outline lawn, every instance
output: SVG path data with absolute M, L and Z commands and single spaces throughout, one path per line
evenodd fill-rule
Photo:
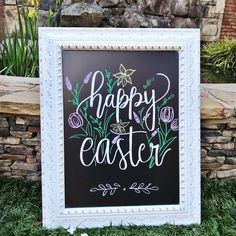
M 236 236 L 236 180 L 225 180 L 211 181 L 203 178 L 202 183 L 202 225 L 183 226 L 164 225 L 160 227 L 143 227 L 132 226 L 126 227 L 122 226 L 116 227 L 106 227 L 99 229 L 77 229 L 74 233 L 74 235 L 79 236 L 84 233 L 86 233 L 90 236 L 102 235 L 109 236 L 121 235 L 122 236 L 135 236 L 133 235 L 144 236 L 183 235 L 216 236 Z M 70 235 L 66 230 L 61 228 L 54 230 L 48 230 L 42 227 L 41 216 L 41 187 L 39 183 L 28 183 L 11 179 L 11 180 L 2 178 L 0 181 L 0 236 L 7 236 L 15 235 L 20 236 L 37 236 L 49 235 L 58 236 Z

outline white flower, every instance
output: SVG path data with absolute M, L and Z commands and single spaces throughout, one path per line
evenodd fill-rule
M 121 64 L 119 68 L 120 72 L 119 72 L 115 74 L 114 73 L 114 78 L 115 76 L 118 80 L 117 85 L 120 86 L 118 85 L 122 84 L 123 88 L 127 83 L 132 84 L 132 81 L 131 76 L 135 71 L 136 70 L 128 69 L 127 69 Z

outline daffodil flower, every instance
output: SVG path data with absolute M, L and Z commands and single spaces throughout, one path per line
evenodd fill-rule
M 31 5 L 34 6 L 39 6 L 39 0 L 31 0 Z
M 132 81 L 131 76 L 135 71 L 136 70 L 128 69 L 127 69 L 121 64 L 119 68 L 120 72 L 119 72 L 113 75 L 118 79 L 117 86 L 119 86 L 121 84 L 123 87 L 127 85 L 127 83 L 132 84 Z
M 28 17 L 31 18 L 37 17 L 37 12 L 30 11 L 29 13 L 28 11 Z

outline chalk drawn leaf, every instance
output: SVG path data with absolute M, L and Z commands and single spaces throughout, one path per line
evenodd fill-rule
M 160 189 L 156 186 L 154 186 L 150 188 L 151 190 L 158 191 Z
M 105 186 L 103 184 L 99 184 L 98 187 L 102 189 L 105 189 Z
M 111 188 L 113 187 L 111 185 L 107 183 L 106 186 L 106 187 Z
M 137 188 L 134 189 L 136 193 L 141 193 L 141 191 Z
M 139 188 L 141 188 L 145 186 L 145 184 L 144 183 L 140 183 Z
M 106 190 L 104 190 L 102 194 L 102 196 L 106 196 L 106 195 L 108 191 Z
M 114 183 L 114 186 L 119 187 L 121 187 L 118 183 Z
M 146 194 L 150 194 L 150 191 L 149 190 L 144 188 L 144 189 L 141 190 Z
M 89 190 L 91 191 L 89 192 L 95 192 L 99 189 L 95 188 L 93 188 Z
M 116 189 L 112 189 L 110 192 L 110 195 L 114 195 L 114 194 L 116 191 Z
M 137 182 L 134 182 L 131 186 L 131 188 L 135 188 L 137 186 Z

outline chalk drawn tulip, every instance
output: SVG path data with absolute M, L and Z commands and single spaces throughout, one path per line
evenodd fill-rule
M 172 107 L 166 106 L 167 107 L 163 107 L 160 112 L 160 116 L 161 120 L 165 123 L 170 123 L 174 118 L 174 109 Z
M 140 119 L 136 113 L 134 111 L 133 114 L 135 122 L 139 124 L 140 123 Z
M 178 119 L 177 118 L 175 119 L 171 122 L 171 128 L 173 131 L 177 131 L 179 128 L 178 123 Z
M 74 112 L 75 113 L 72 113 L 69 115 L 68 122 L 71 128 L 75 128 L 73 129 L 80 128 L 82 125 L 83 127 L 83 120 L 82 116 L 78 113 Z
M 70 91 L 72 90 L 72 86 L 71 82 L 67 76 L 65 79 L 67 89 Z
M 114 137 L 112 141 L 112 144 L 116 144 L 118 140 L 120 137 L 120 135 L 118 135 Z
M 89 72 L 86 76 L 84 80 L 84 84 L 87 84 L 89 81 L 92 75 L 92 72 Z

